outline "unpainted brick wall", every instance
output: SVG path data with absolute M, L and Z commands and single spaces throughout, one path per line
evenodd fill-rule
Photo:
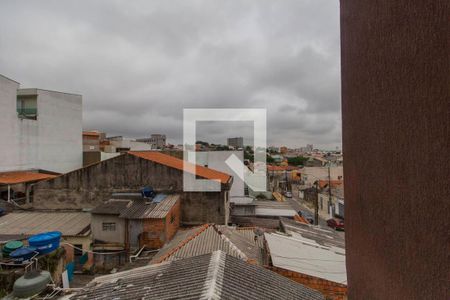
M 296 272 L 287 270 L 282 268 L 274 267 L 266 267 L 269 269 L 281 275 L 313 289 L 320 291 L 326 298 L 328 300 L 343 300 L 347 299 L 347 287 L 346 285 L 333 282 L 319 278 Z

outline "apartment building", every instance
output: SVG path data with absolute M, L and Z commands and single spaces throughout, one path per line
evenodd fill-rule
M 0 162 L 0 171 L 12 171 L 36 169 L 40 169 L 54 172 L 63 173 L 82 167 L 82 96 L 74 94 L 44 90 L 35 88 L 19 89 L 21 84 L 0 74 L 0 103 L 2 114 L 0 121 L 0 141 L 0 151 L 2 155 Z

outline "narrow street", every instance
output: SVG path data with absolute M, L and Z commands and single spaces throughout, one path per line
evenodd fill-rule
M 312 204 L 308 203 L 305 202 L 300 199 L 299 198 L 299 194 L 298 190 L 294 185 L 292 188 L 292 198 L 289 198 L 285 197 L 285 199 L 291 206 L 295 211 L 304 210 L 309 211 L 313 216 L 315 215 L 314 208 Z M 329 228 L 326 221 L 327 219 L 323 217 L 325 216 L 319 214 L 319 218 L 318 222 L 319 226 L 325 227 Z M 345 237 L 345 232 L 341 231 L 336 231 L 340 236 Z

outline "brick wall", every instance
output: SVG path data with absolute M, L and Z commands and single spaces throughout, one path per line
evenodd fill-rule
M 181 220 L 181 212 L 180 201 L 179 199 L 169 212 L 166 217 L 165 220 L 166 231 L 165 232 L 166 238 L 166 242 L 171 240 L 178 230 Z
M 342 300 L 347 299 L 347 287 L 346 285 L 333 282 L 319 278 L 280 268 L 276 267 L 265 267 L 281 275 L 313 289 L 320 291 L 325 296 L 327 300 Z
M 175 205 L 170 210 L 165 218 L 157 219 L 147 219 L 143 221 L 143 233 L 140 237 L 140 247 L 144 246 L 144 245 L 152 249 L 158 249 L 162 247 L 167 241 L 171 240 L 177 231 L 180 225 L 181 215 L 180 205 L 180 201 L 177 201 Z
M 166 239 L 165 230 L 165 219 L 147 219 L 143 221 L 143 232 L 140 236 L 140 242 L 139 240 L 140 247 L 145 246 L 152 249 L 158 249 L 163 246 Z

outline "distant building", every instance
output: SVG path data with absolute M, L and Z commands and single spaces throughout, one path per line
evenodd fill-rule
M 311 187 L 314 183 L 319 180 L 323 180 L 328 181 L 328 167 L 305 167 L 300 171 L 301 175 L 301 180 L 306 186 Z M 344 180 L 343 173 L 343 167 L 339 166 L 335 167 L 333 165 L 330 169 L 330 176 L 332 181 L 339 181 Z
M 166 143 L 166 135 L 160 134 L 151 134 L 150 138 L 146 138 L 136 139 L 137 142 L 143 142 L 149 144 L 155 149 L 161 149 L 165 147 Z
M 331 193 L 331 211 L 328 211 L 329 192 L 329 188 L 327 187 L 320 192 L 318 196 L 319 201 L 319 211 L 325 214 L 330 213 L 334 216 L 345 218 L 344 211 L 344 193 L 342 187 L 338 188 L 333 188 L 332 186 Z
M 0 120 L 0 152 L 2 156 L 0 163 L 0 171 L 10 171 L 40 169 L 59 173 L 63 173 L 82 167 L 82 96 L 74 94 L 32 88 L 20 89 L 20 83 L 0 75 L 0 107 L 2 114 Z
M 130 151 L 113 158 L 99 162 L 63 175 L 33 185 L 33 208 L 38 209 L 73 209 L 94 208 L 111 198 L 112 193 L 138 191 L 145 186 L 151 186 L 155 191 L 168 194 L 178 193 L 181 197 L 182 223 L 186 225 L 196 225 L 208 223 L 227 224 L 229 214 L 229 191 L 233 181 L 233 177 L 225 173 L 201 166 L 196 165 L 196 177 L 205 179 L 216 180 L 220 182 L 219 190 L 206 192 L 184 192 L 183 180 L 184 164 L 183 160 L 157 151 Z
M 169 195 L 161 194 L 157 194 L 154 199 L 112 199 L 98 206 L 92 210 L 92 221 L 91 225 L 94 242 L 94 248 L 98 248 L 102 250 L 114 250 L 119 247 L 123 249 L 136 249 L 145 246 L 151 249 L 160 249 L 167 241 L 171 240 L 179 228 L 181 216 L 180 207 L 180 195 L 175 194 Z M 113 249 L 107 249 L 108 246 L 113 247 Z
M 237 197 L 243 197 L 244 195 L 245 185 L 243 179 L 238 176 L 233 172 L 235 172 L 226 162 L 229 157 L 234 156 L 238 158 L 243 164 L 244 160 L 244 155 L 243 151 L 205 151 L 201 152 L 196 152 L 196 163 L 203 166 L 232 175 L 233 175 L 233 184 L 230 190 L 229 195 L 230 198 Z
M 107 137 L 108 142 L 109 140 L 109 145 L 114 147 L 111 149 L 115 149 L 115 152 L 139 151 L 149 151 L 157 148 L 152 145 L 148 143 L 139 141 L 134 139 L 128 138 L 121 136 L 116 136 L 112 137 Z
M 244 148 L 244 144 L 243 137 L 235 137 L 233 138 L 228 138 L 227 141 L 227 145 L 233 147 L 235 148 L 233 149 L 240 149 Z
M 101 160 L 100 140 L 100 136 L 99 132 L 93 131 L 83 131 L 82 137 L 83 145 L 83 166 L 84 166 L 97 162 Z

